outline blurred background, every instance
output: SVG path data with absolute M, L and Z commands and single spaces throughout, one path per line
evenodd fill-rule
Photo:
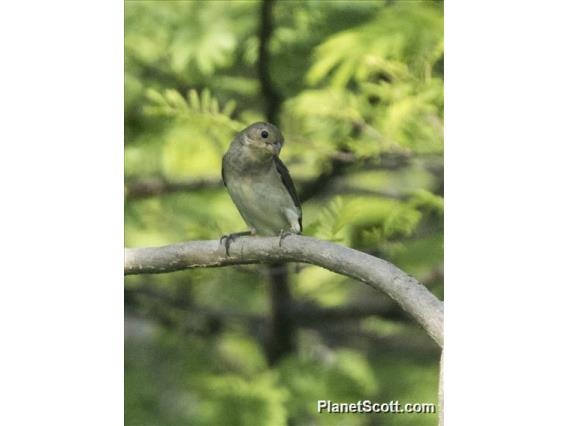
M 125 1 L 125 242 L 128 247 L 156 246 L 197 239 L 218 239 L 221 235 L 247 229 L 220 181 L 221 157 L 236 132 L 256 121 L 267 120 L 280 126 L 286 140 L 281 157 L 288 166 L 303 204 L 305 234 L 349 246 L 388 260 L 415 277 L 443 300 L 443 3 L 435 1 Z M 316 414 L 318 399 L 346 402 L 361 400 L 436 403 L 440 350 L 426 333 L 385 296 L 356 281 L 303 263 L 275 272 L 262 265 L 190 270 L 160 275 L 128 276 L 125 282 L 125 425 L 437 425 L 437 415 L 394 415 Z

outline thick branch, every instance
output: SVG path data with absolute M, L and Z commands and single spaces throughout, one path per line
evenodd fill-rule
M 314 264 L 346 276 L 352 277 L 386 293 L 420 324 L 439 345 L 443 347 L 443 304 L 419 282 L 388 262 L 359 251 L 336 244 L 309 237 L 292 235 L 285 238 L 279 248 L 279 237 L 241 237 L 232 243 L 230 256 L 226 255 L 224 247 L 220 245 L 218 240 L 202 241 L 194 241 L 156 248 L 134 248 L 125 250 L 125 274 L 162 273 L 201 267 L 215 267 L 244 264 L 284 262 L 300 262 Z

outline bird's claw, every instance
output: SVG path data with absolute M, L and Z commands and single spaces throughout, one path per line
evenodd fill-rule
M 224 245 L 227 257 L 228 256 L 230 256 L 229 251 L 231 242 L 235 240 L 235 238 L 233 234 L 230 234 L 226 235 L 222 235 L 219 242 L 221 244 L 219 245 Z
M 219 244 L 225 246 L 226 254 L 227 256 L 231 256 L 230 255 L 229 251 L 231 243 L 238 237 L 242 236 L 251 235 L 251 231 L 247 231 L 245 232 L 241 232 L 233 233 L 225 235 L 222 235 L 219 241 Z M 223 239 L 224 241 L 225 239 L 224 244 L 223 243 Z
M 280 233 L 279 245 L 280 249 L 282 247 L 282 243 L 283 241 L 287 236 L 294 235 L 294 233 L 288 230 L 289 231 L 285 231 L 283 229 Z

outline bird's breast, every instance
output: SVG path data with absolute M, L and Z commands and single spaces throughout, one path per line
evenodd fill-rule
M 250 175 L 242 174 L 238 176 L 232 176 L 228 179 L 227 186 L 229 192 L 244 220 L 261 234 L 270 235 L 276 235 L 282 230 L 290 227 L 288 210 L 296 211 L 297 209 L 277 173 L 267 173 L 262 175 Z

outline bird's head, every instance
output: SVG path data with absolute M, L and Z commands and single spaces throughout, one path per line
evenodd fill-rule
M 258 155 L 269 157 L 272 156 L 278 156 L 284 143 L 284 137 L 277 127 L 267 122 L 257 122 L 244 129 L 241 133 L 241 142 Z

